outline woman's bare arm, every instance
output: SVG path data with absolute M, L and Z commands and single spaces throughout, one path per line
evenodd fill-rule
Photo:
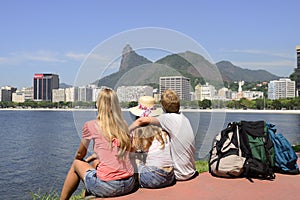
M 82 139 L 78 149 L 75 156 L 75 159 L 82 160 L 83 160 L 86 155 L 87 151 L 87 148 L 89 144 L 89 140 L 83 139 Z

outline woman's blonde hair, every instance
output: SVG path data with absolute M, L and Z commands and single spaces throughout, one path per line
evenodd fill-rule
M 154 139 L 154 138 L 160 142 L 160 147 L 162 150 L 165 146 L 165 143 L 163 138 L 165 133 L 163 133 L 162 129 L 156 126 L 150 125 L 149 126 L 141 127 L 135 129 L 133 133 L 133 138 L 132 145 L 135 150 L 146 152 L 148 151 Z
M 128 126 L 122 116 L 122 112 L 120 107 L 118 98 L 116 94 L 113 90 L 108 88 L 105 88 L 100 91 L 96 104 L 98 112 L 97 118 L 99 122 L 103 135 L 107 138 L 110 143 L 110 147 L 112 148 L 112 142 L 115 137 L 118 141 L 119 145 L 118 153 L 118 157 L 122 159 L 126 156 L 126 151 L 130 151 L 131 145 L 129 134 Z

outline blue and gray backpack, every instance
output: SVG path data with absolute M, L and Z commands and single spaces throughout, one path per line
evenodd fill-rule
M 266 127 L 268 130 L 269 136 L 273 142 L 275 154 L 275 172 L 279 173 L 292 174 L 299 174 L 299 168 L 297 164 L 297 160 L 298 158 L 290 143 L 288 141 L 281 133 L 276 133 L 276 129 L 274 124 L 266 123 Z

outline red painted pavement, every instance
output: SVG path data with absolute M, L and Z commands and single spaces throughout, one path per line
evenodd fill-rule
M 141 188 L 131 194 L 119 197 L 109 198 L 105 198 L 108 200 L 174 200 L 181 199 L 192 200 L 196 199 L 211 200 L 250 200 L 258 200 L 262 199 L 265 200 L 269 199 L 276 200 L 296 200 L 300 199 L 300 175 L 287 175 L 276 173 L 276 177 L 273 181 L 253 179 L 253 184 L 245 178 L 228 179 L 222 178 L 217 178 L 212 176 L 207 172 L 201 174 L 192 180 L 182 182 L 178 182 L 173 186 L 161 189 L 149 189 Z M 300 167 L 300 159 L 298 159 L 298 164 Z M 299 153 L 297 157 L 300 157 Z

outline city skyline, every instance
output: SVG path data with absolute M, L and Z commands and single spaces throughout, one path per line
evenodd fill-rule
M 42 2 L 33 0 L 23 1 L 14 1 L 2 0 L 0 11 L 1 19 L 0 56 L 0 86 L 8 85 L 19 88 L 32 86 L 32 76 L 36 73 L 51 73 L 60 74 L 61 82 L 72 85 L 76 77 L 82 63 L 92 50 L 97 46 L 113 36 L 125 31 L 146 27 L 158 27 L 172 30 L 182 33 L 194 40 L 206 50 L 214 62 L 227 60 L 240 67 L 251 69 L 264 69 L 278 76 L 289 76 L 296 67 L 296 47 L 299 43 L 300 28 L 297 23 L 297 9 L 300 5 L 299 1 L 295 0 L 281 1 L 257 1 L 241 2 L 236 0 L 226 1 L 186 1 L 182 2 L 162 1 L 141 2 L 137 1 L 124 2 L 112 1 L 108 2 L 94 1 L 84 2 L 62 1 L 46 1 Z M 107 65 L 112 61 L 102 58 L 101 65 Z M 162 55 L 153 55 L 150 59 L 154 61 Z M 140 54 L 148 58 L 148 55 Z M 122 48 L 119 53 L 121 56 Z

